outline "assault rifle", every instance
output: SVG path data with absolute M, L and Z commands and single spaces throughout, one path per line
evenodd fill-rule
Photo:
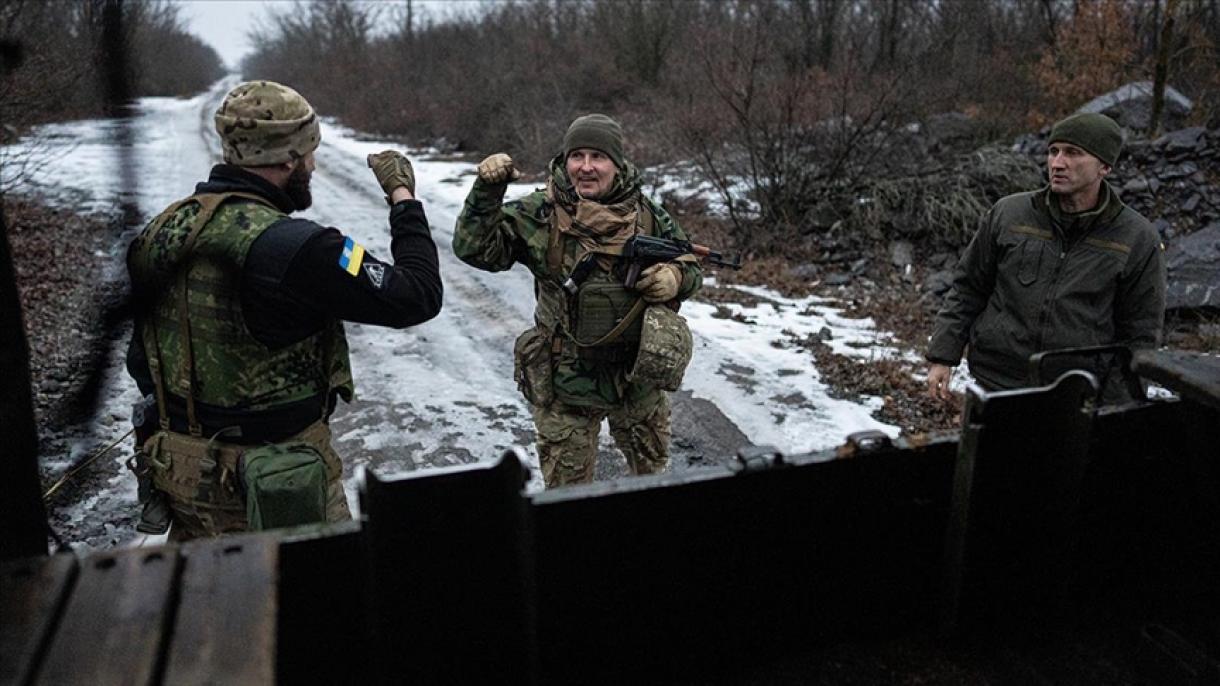
M 726 260 L 722 253 L 715 251 L 708 247 L 683 240 L 668 239 L 644 235 L 635 235 L 625 243 L 619 261 L 619 266 L 625 268 L 624 285 L 629 288 L 634 288 L 640 274 L 645 269 L 654 265 L 672 261 L 684 255 L 693 255 L 702 259 L 713 265 L 740 269 L 742 265 L 740 256 L 731 261 Z M 599 255 L 598 253 L 587 253 L 577 264 L 563 284 L 564 289 L 574 295 L 581 285 L 588 277 Z

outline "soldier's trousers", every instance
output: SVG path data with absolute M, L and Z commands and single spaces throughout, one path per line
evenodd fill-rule
M 537 447 L 545 483 L 548 488 L 573 483 L 592 482 L 597 452 L 597 441 L 602 420 L 608 418 L 612 435 L 618 448 L 625 456 L 632 474 L 651 474 L 664 471 L 668 465 L 671 432 L 669 394 L 656 390 L 638 401 L 607 410 L 569 406 L 556 401 L 545 407 L 531 406 L 537 434 Z
M 189 451 L 174 451 L 174 441 L 165 442 L 157 460 L 169 465 L 169 470 L 158 475 L 157 488 L 167 494 L 172 512 L 172 526 L 169 539 L 177 541 L 248 531 L 248 523 L 245 502 L 238 486 L 236 470 L 219 468 L 201 469 L 198 458 Z M 342 462 L 330 443 L 330 429 L 325 423 L 319 422 L 288 440 L 302 440 L 316 447 L 322 455 L 327 476 L 326 522 L 350 521 L 351 515 L 342 484 Z M 241 447 L 224 444 L 222 450 L 240 453 Z M 222 462 L 236 462 L 236 456 L 226 455 Z

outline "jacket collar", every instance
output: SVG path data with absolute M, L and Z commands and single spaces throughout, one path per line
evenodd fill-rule
M 290 214 L 298 209 L 286 193 L 265 179 L 236 165 L 218 164 L 213 167 L 207 181 L 197 184 L 195 194 L 208 193 L 243 192 L 256 194 L 266 199 L 285 214 Z
M 1099 195 L 1098 205 L 1092 209 L 1084 212 L 1068 214 L 1062 211 L 1055 196 L 1048 185 L 1035 193 L 1032 199 L 1036 209 L 1050 220 L 1051 224 L 1066 238 L 1073 238 L 1085 235 L 1098 227 L 1107 226 L 1115 220 L 1125 207 L 1113 188 L 1107 181 L 1103 180 Z

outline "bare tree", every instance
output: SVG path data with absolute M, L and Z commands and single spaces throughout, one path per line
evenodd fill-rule
M 1163 18 L 1159 33 L 1154 70 L 1152 111 L 1150 115 L 1149 126 L 1150 135 L 1156 137 L 1160 135 L 1163 122 L 1164 102 L 1165 90 L 1169 73 L 1171 45 L 1173 41 L 1174 23 L 1178 5 L 1178 0 L 1166 0 Z

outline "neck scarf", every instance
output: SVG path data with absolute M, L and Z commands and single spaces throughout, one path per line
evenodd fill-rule
M 619 253 L 628 239 L 635 234 L 638 221 L 639 204 L 638 200 L 639 174 L 628 162 L 618 171 L 611 189 L 603 198 L 596 200 L 580 198 L 567 174 L 563 156 L 559 155 L 551 163 L 551 177 L 547 186 L 547 197 L 555 206 L 555 226 L 560 232 L 577 240 L 585 252 L 609 253 L 599 256 L 598 263 L 608 271 L 613 266 L 614 256 Z

